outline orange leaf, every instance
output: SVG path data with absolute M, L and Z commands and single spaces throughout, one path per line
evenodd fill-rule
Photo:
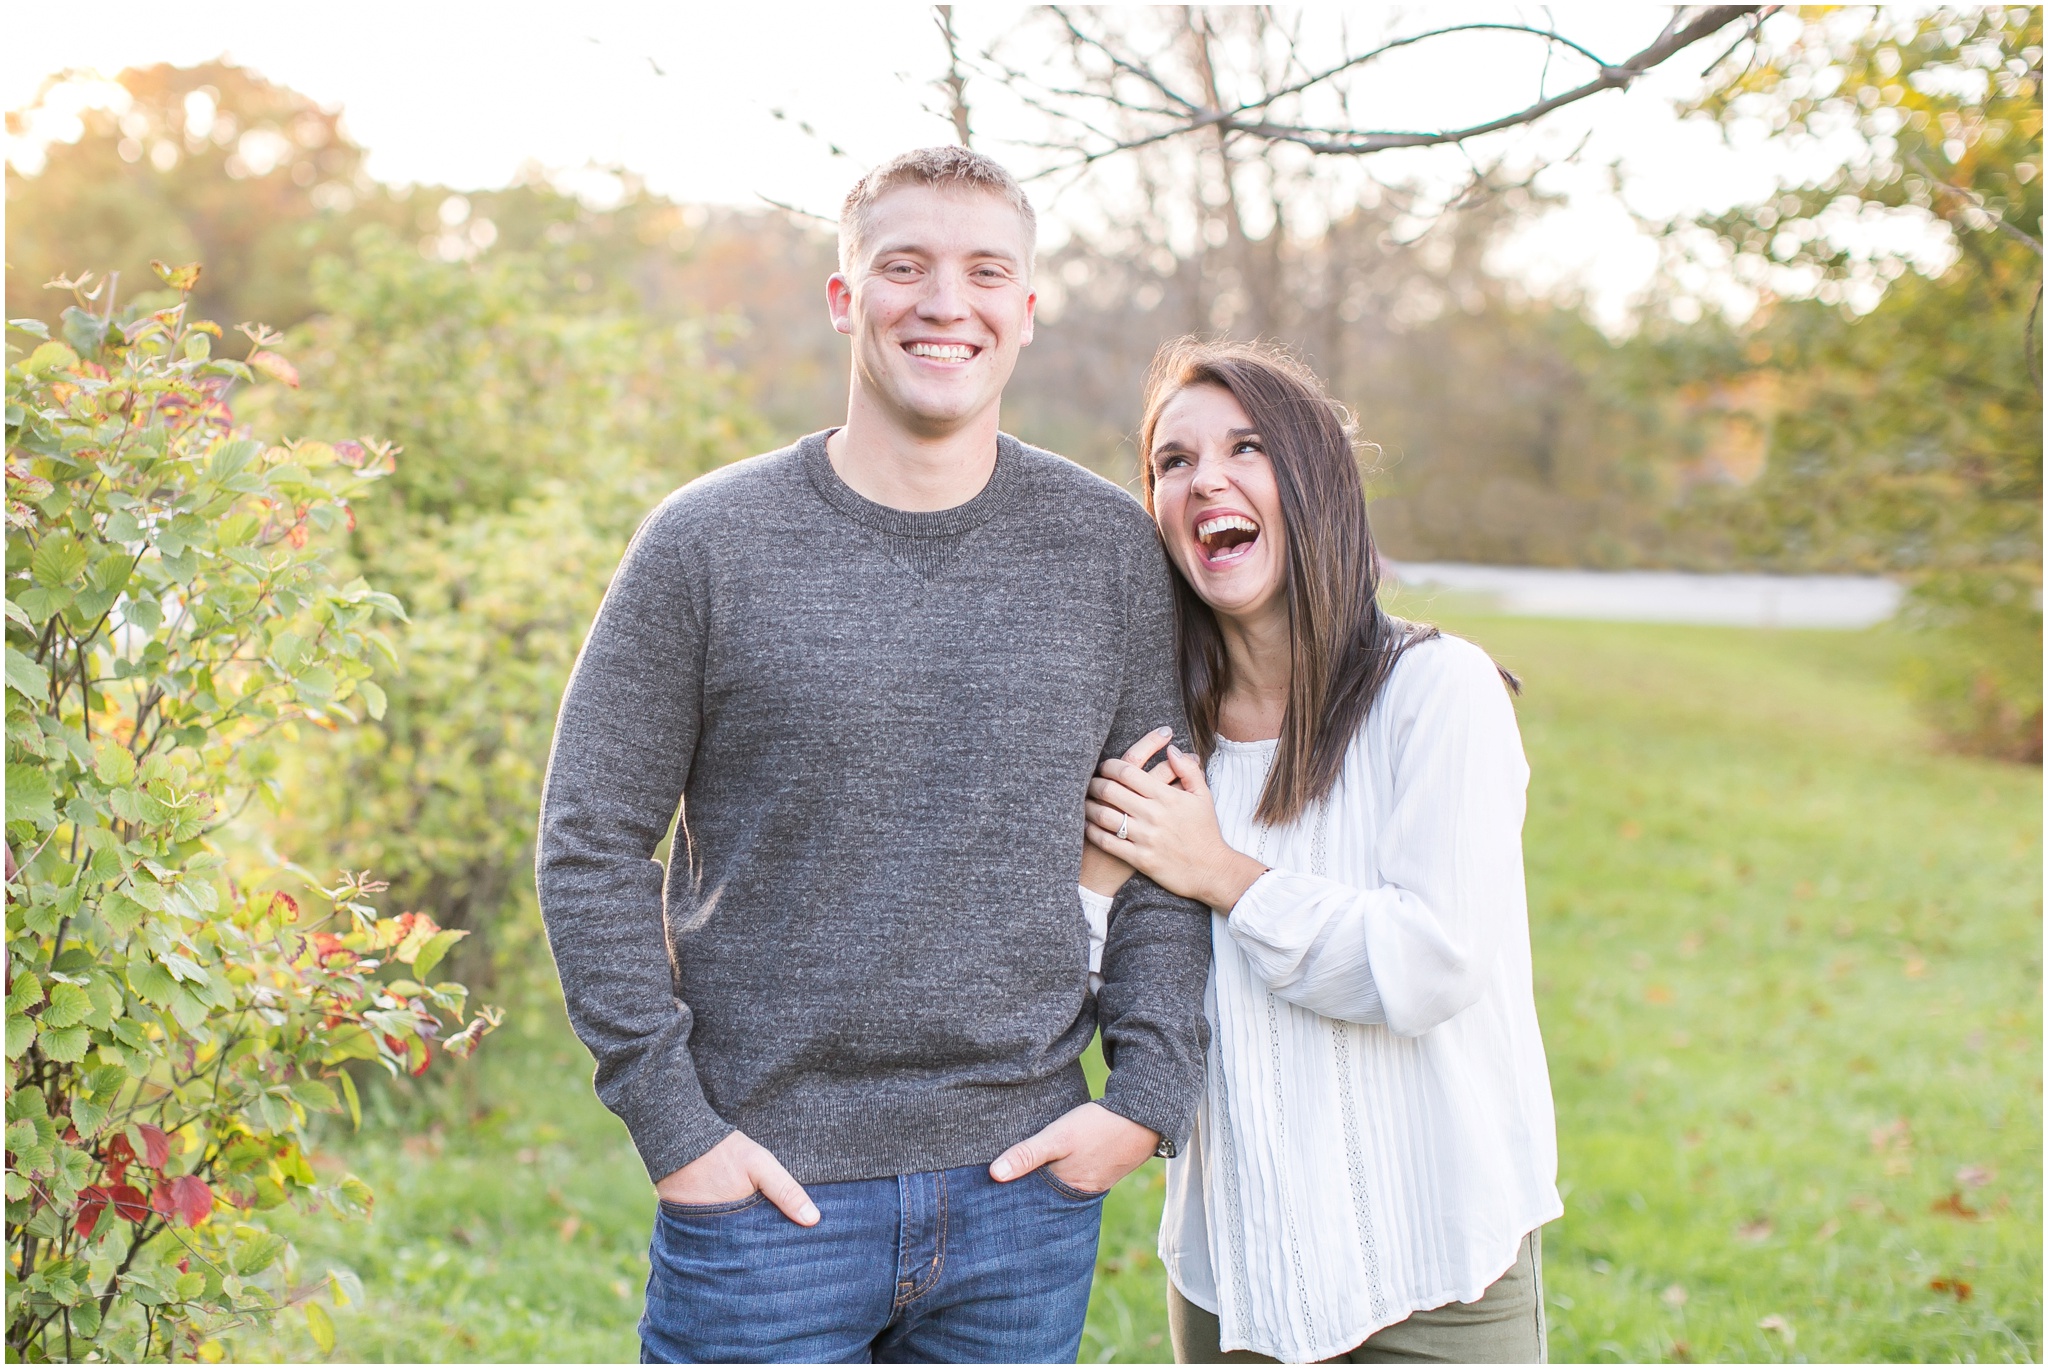
M 1970 1207 L 1964 1202 L 1960 1193 L 1954 1191 L 1930 1204 L 1929 1213 L 1971 1221 L 1978 1220 L 1981 1214 L 1975 1209 Z
M 248 357 L 248 364 L 255 370 L 292 388 L 300 388 L 300 378 L 296 368 L 284 357 L 268 350 L 257 350 Z

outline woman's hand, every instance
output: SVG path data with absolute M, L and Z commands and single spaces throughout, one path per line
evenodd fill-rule
M 1134 867 L 1169 891 L 1227 912 L 1264 872 L 1264 866 L 1230 847 L 1222 838 L 1205 775 L 1195 758 L 1169 744 L 1165 768 L 1171 777 L 1147 771 L 1127 758 L 1104 762 L 1089 786 L 1087 840 L 1093 847 Z
M 1092 892 L 1113 898 L 1134 871 L 1131 865 L 1086 840 L 1084 834 L 1080 884 Z M 1172 729 L 1160 727 L 1143 736 L 1124 753 L 1123 760 L 1141 768 L 1171 740 Z

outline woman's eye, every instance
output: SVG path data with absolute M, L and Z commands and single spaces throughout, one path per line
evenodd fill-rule
M 1162 473 L 1178 466 L 1187 464 L 1186 458 L 1178 455 L 1169 455 L 1158 458 L 1156 465 L 1157 469 Z
M 1239 442 L 1233 449 L 1233 454 L 1242 454 L 1246 452 L 1262 453 L 1262 446 L 1255 440 L 1248 439 Z

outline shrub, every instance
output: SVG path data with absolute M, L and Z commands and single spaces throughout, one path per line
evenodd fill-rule
M 380 918 L 369 898 L 384 886 L 359 873 L 299 899 L 236 877 L 221 849 L 225 829 L 254 801 L 281 808 L 280 759 L 297 727 L 343 728 L 384 707 L 373 664 L 392 653 L 377 620 L 402 615 L 396 601 L 359 580 L 337 584 L 323 548 L 354 521 L 350 498 L 393 468 L 390 449 L 357 442 L 262 442 L 235 423 L 229 392 L 263 375 L 288 385 L 297 377 L 261 328 L 241 361 L 214 356 L 221 329 L 187 314 L 198 267 L 158 268 L 174 293 L 116 315 L 111 288 L 59 281 L 77 296 L 56 340 L 37 322 L 17 326 L 39 340 L 7 369 L 7 687 L 7 1351 L 20 1360 L 220 1355 L 213 1333 L 301 1301 L 316 1338 L 331 1345 L 331 1323 L 295 1284 L 294 1254 L 264 1215 L 283 1204 L 355 1215 L 372 1197 L 356 1178 L 323 1179 L 307 1153 L 311 1114 L 359 1110 L 350 1060 L 418 1074 L 441 1052 L 464 1056 L 499 1017 L 491 1008 L 467 1015 L 463 986 L 432 978 L 456 937 L 422 913 Z M 349 1297 L 345 1275 L 326 1283 L 333 1301 Z

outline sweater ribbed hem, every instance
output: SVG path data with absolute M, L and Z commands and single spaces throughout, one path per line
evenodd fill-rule
M 886 1177 L 992 1163 L 998 1155 L 1090 1098 L 1085 1076 L 1077 1063 L 1049 1078 L 1024 1084 L 946 1084 L 899 1095 L 855 1088 L 827 1095 L 814 1085 L 768 1105 L 751 1108 L 730 1117 L 737 1128 L 769 1149 L 799 1183 L 824 1183 Z

